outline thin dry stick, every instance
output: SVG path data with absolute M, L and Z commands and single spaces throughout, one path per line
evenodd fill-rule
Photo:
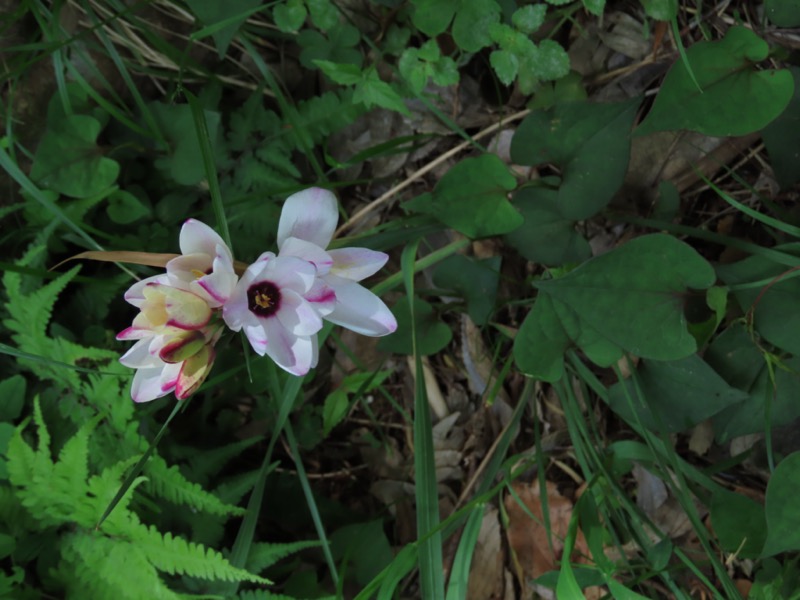
M 516 113 L 490 126 L 473 136 L 471 140 L 465 141 L 446 152 L 412 174 L 403 181 L 352 215 L 336 232 L 335 236 L 339 236 L 345 231 L 353 227 L 367 216 L 387 202 L 396 194 L 407 187 L 413 182 L 432 170 L 440 164 L 470 146 L 473 142 L 493 133 L 510 123 L 521 119 L 528 115 L 531 111 L 527 109 Z

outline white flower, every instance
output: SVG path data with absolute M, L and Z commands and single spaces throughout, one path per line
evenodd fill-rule
M 322 315 L 328 315 L 333 310 L 335 299 L 333 291 L 323 282 L 316 278 L 316 267 L 308 261 L 293 257 L 277 257 L 271 252 L 266 252 L 246 270 L 223 309 L 224 322 L 234 331 L 244 331 L 254 350 L 261 356 L 267 354 L 282 368 L 295 375 L 302 376 L 317 364 L 318 356 L 317 333 L 322 327 Z
M 180 235 L 181 255 L 169 261 L 166 266 L 166 273 L 154 276 L 134 284 L 125 294 L 125 299 L 140 310 L 131 326 L 118 334 L 117 340 L 138 340 L 120 359 L 121 363 L 136 370 L 130 394 L 135 402 L 147 402 L 174 391 L 177 399 L 184 399 L 196 391 L 209 373 L 215 357 L 214 346 L 223 331 L 218 315 L 221 307 L 229 297 L 235 287 L 237 279 L 230 250 L 218 234 L 200 221 L 189 219 L 183 225 Z
M 333 311 L 323 316 L 328 321 L 368 336 L 383 336 L 396 331 L 397 324 L 393 314 L 379 298 L 357 282 L 377 272 L 388 261 L 388 255 L 365 248 L 349 248 L 325 250 L 331 240 L 338 221 L 338 215 L 336 198 L 330 191 L 319 188 L 311 188 L 292 195 L 286 201 L 282 210 L 278 230 L 279 257 L 297 257 L 312 263 L 317 269 L 317 276 L 335 291 L 336 300 Z

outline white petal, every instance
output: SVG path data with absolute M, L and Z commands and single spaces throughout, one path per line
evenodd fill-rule
M 201 277 L 191 284 L 191 289 L 207 300 L 210 306 L 215 308 L 223 305 L 230 296 L 235 288 L 238 278 L 234 270 L 232 260 L 223 252 L 219 252 L 213 262 L 212 272 Z M 218 251 L 223 250 L 218 245 Z
M 136 368 L 134 369 L 153 367 L 164 364 L 150 349 L 151 343 L 155 340 L 151 337 L 138 340 L 119 360 L 121 364 L 130 368 Z
M 275 284 L 279 289 L 288 288 L 302 295 L 310 290 L 316 278 L 316 269 L 312 264 L 299 258 L 286 256 L 274 259 L 268 263 L 268 268 L 253 282 L 264 281 L 269 281 Z
M 396 319 L 386 305 L 374 294 L 359 284 L 348 280 L 327 276 L 326 281 L 334 288 L 336 295 L 336 303 L 334 311 L 325 317 L 326 320 L 364 335 L 376 337 L 387 335 L 394 332 L 397 327 Z
M 170 280 L 167 274 L 160 274 L 139 281 L 135 283 L 125 292 L 124 297 L 125 300 L 136 307 L 139 308 L 144 301 L 145 300 L 143 292 L 144 289 L 151 284 L 155 284 L 170 285 Z
M 281 246 L 280 256 L 287 256 L 296 257 L 309 262 L 315 266 L 317 270 L 317 275 L 321 276 L 327 274 L 333 264 L 333 260 L 330 254 L 318 246 L 310 242 L 305 241 L 295 237 L 288 237 Z
M 233 292 L 223 307 L 222 313 L 224 321 L 231 330 L 236 331 L 240 331 L 245 324 L 249 323 L 252 314 L 249 309 L 249 303 L 247 295 L 247 291 L 250 284 L 250 277 L 246 273 L 235 287 Z
M 387 254 L 365 248 L 345 248 L 328 251 L 333 260 L 333 264 L 331 268 L 331 274 L 355 281 L 359 281 L 375 273 L 382 268 L 389 258 Z
M 225 243 L 219 235 L 211 228 L 198 220 L 192 219 L 188 219 L 182 226 L 179 238 L 179 244 L 181 249 L 181 253 L 185 255 L 199 253 L 205 254 L 211 257 L 215 256 L 217 252 L 217 246 L 222 246 L 225 252 L 230 256 L 231 254 Z
M 173 391 L 177 383 L 178 376 L 180 371 L 181 363 L 167 365 L 162 362 L 163 367 L 158 367 L 139 369 L 135 374 L 131 389 L 131 395 L 133 400 L 138 403 L 143 402 L 147 402 L 166 395 Z
M 285 201 L 279 222 L 277 239 L 279 248 L 282 248 L 283 244 L 289 237 L 293 237 L 310 242 L 324 249 L 331 240 L 338 221 L 337 202 L 334 194 L 327 190 L 319 188 L 311 188 L 294 194 Z
M 275 362 L 278 366 L 291 373 L 295 373 L 296 363 L 297 363 L 293 347 L 297 340 L 297 336 L 293 335 L 282 325 L 277 318 L 261 319 L 265 329 L 267 338 L 266 352 Z
M 334 310 L 336 302 L 336 295 L 334 290 L 326 283 L 321 279 L 317 279 L 310 290 L 304 296 L 305 300 L 311 303 L 317 312 L 323 317 L 329 314 Z
M 274 316 L 278 318 L 283 326 L 294 335 L 303 336 L 308 336 L 316 333 L 322 328 L 323 324 L 322 320 L 319 314 L 310 303 L 305 300 L 298 294 L 288 289 L 283 289 L 281 295 L 281 302 L 280 307 Z
M 244 330 L 249 342 L 256 353 L 260 356 L 264 356 L 267 350 L 268 342 L 266 332 L 263 326 L 259 321 L 253 324 L 248 324 L 244 326 Z

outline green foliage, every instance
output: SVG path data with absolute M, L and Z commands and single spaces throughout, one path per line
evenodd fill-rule
M 574 230 L 574 222 L 589 218 L 604 208 L 623 183 L 630 155 L 630 132 L 639 102 L 638 98 L 626 102 L 611 104 L 576 102 L 558 104 L 553 109 L 533 111 L 520 125 L 512 140 L 511 156 L 514 163 L 524 165 L 553 164 L 560 168 L 562 178 L 557 190 L 542 187 L 524 188 L 517 193 L 514 199 L 522 214 L 525 224 L 507 236 L 508 241 L 526 258 L 553 266 L 586 259 L 589 254 L 588 243 Z
M 793 453 L 778 464 L 767 486 L 765 506 L 767 526 L 767 534 L 762 556 L 773 556 L 781 552 L 800 550 L 800 509 L 796 501 L 797 490 L 800 483 L 800 453 Z
M 356 373 L 346 376 L 338 387 L 327 396 L 323 404 L 323 436 L 327 437 L 331 431 L 346 415 L 351 405 L 353 395 L 357 398 L 369 393 L 381 385 L 391 373 L 390 371 L 380 371 L 376 373 Z
M 609 403 L 613 410 L 630 423 L 642 425 L 656 432 L 668 432 L 673 433 L 684 431 L 747 398 L 747 393 L 730 386 L 697 355 L 692 355 L 677 361 L 642 361 L 637 368 L 636 382 L 629 380 L 613 386 L 609 391 Z M 641 394 L 641 398 L 637 397 L 637 390 Z
M 490 25 L 500 20 L 500 5 L 493 0 L 413 0 L 414 9 L 413 22 L 418 29 L 430 37 L 434 37 L 444 32 L 452 22 L 452 35 L 457 45 L 464 50 L 470 52 L 475 52 L 489 45 L 491 41 L 488 32 Z
M 522 223 L 522 219 L 507 200 L 507 192 L 516 188 L 516 182 L 506 166 L 496 155 L 485 154 L 478 157 L 463 160 L 447 172 L 437 184 L 433 192 L 418 197 L 404 204 L 404 207 L 413 211 L 433 216 L 446 225 L 455 229 L 472 238 L 476 238 L 507 233 L 517 228 Z
M 300 29 L 307 17 L 307 12 L 303 0 L 287 0 L 273 7 L 273 15 L 275 23 L 280 30 L 287 33 L 293 33 Z
M 509 86 L 518 77 L 520 89 L 524 94 L 530 94 L 535 90 L 540 81 L 549 81 L 559 79 L 569 73 L 569 58 L 564 48 L 557 43 L 546 39 L 537 44 L 530 39 L 530 35 L 536 31 L 543 24 L 546 11 L 546 4 L 524 6 L 512 14 L 512 26 L 504 23 L 492 23 L 489 27 L 489 35 L 499 48 L 491 53 L 490 58 L 491 65 L 502 83 Z
M 771 22 L 780 27 L 795 27 L 800 25 L 800 1 L 796 0 L 765 0 L 765 14 Z
M 413 354 L 411 318 L 412 306 L 416 325 L 417 348 L 420 355 L 429 355 L 437 353 L 449 344 L 452 337 L 452 331 L 448 325 L 438 319 L 432 306 L 427 302 L 414 296 L 413 305 L 404 296 L 391 308 L 398 324 L 397 332 L 380 339 L 378 346 L 381 350 L 401 354 Z
M 678 5 L 677 0 L 640 0 L 647 16 L 656 20 L 669 21 L 676 17 L 678 10 Z
M 313 60 L 315 64 L 334 82 L 343 85 L 350 85 L 354 86 L 352 98 L 353 102 L 362 103 L 368 108 L 376 106 L 396 111 L 406 115 L 411 115 L 404 103 L 401 95 L 388 83 L 381 80 L 375 67 L 370 67 L 364 70 L 355 65 L 347 63 L 336 63 L 325 60 Z
M 691 73 L 683 61 L 677 61 L 668 74 L 649 114 L 637 129 L 639 135 L 664 130 L 687 129 L 713 136 L 745 135 L 762 129 L 782 113 L 793 96 L 794 86 L 791 73 L 784 69 L 757 70 L 756 64 L 769 56 L 768 44 L 749 29 L 739 26 L 730 27 L 723 40 L 697 43 L 687 50 L 686 57 Z
M 48 123 L 48 129 L 39 143 L 30 176 L 41 185 L 59 193 L 76 198 L 86 198 L 108 192 L 117 179 L 120 169 L 119 163 L 105 156 L 97 143 L 97 139 L 102 129 L 102 123 L 92 116 L 73 114 Z
M 433 279 L 436 285 L 446 290 L 452 290 L 463 297 L 466 301 L 468 314 L 475 324 L 481 326 L 486 325 L 494 311 L 500 275 L 501 256 L 497 256 L 481 260 L 476 260 L 460 254 L 456 254 L 442 261 L 436 268 Z
M 798 148 L 800 142 L 794 133 L 800 125 L 800 69 L 792 66 L 788 68 L 792 75 L 794 83 L 794 93 L 785 110 L 773 121 L 763 129 L 762 136 L 769 155 L 771 165 L 777 180 L 782 188 L 787 188 L 800 180 L 800 152 Z
M 406 80 L 414 94 L 420 94 L 430 78 L 435 84 L 441 86 L 447 86 L 457 84 L 460 78 L 455 63 L 451 57 L 441 55 L 438 44 L 435 40 L 430 40 L 418 48 L 407 48 L 400 57 L 398 64 L 400 72 Z
M 613 365 L 626 352 L 645 358 L 664 361 L 683 358 L 696 351 L 696 342 L 689 332 L 683 312 L 683 297 L 691 289 L 705 289 L 713 284 L 715 277 L 711 266 L 689 246 L 667 235 L 653 234 L 634 239 L 621 247 L 589 261 L 562 277 L 535 282 L 540 294 L 515 339 L 514 355 L 519 368 L 530 375 L 549 381 L 557 381 L 563 376 L 563 353 L 575 344 L 595 363 L 601 366 Z

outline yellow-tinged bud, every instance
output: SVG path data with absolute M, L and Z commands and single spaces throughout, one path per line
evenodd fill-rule
M 209 373 L 213 364 L 215 357 L 215 353 L 211 345 L 206 344 L 197 352 L 183 363 L 178 379 L 175 390 L 176 399 L 185 399 L 194 393 L 202 384 Z
M 198 330 L 189 330 L 187 331 L 182 331 L 169 339 L 161 349 L 159 353 L 159 358 L 167 363 L 178 363 L 186 360 L 202 349 L 206 342 L 204 334 Z

